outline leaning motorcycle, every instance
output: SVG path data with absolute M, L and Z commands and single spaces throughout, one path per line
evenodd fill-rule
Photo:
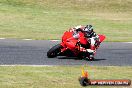
M 77 57 L 81 59 L 82 58 L 86 58 L 90 60 L 94 60 L 94 56 L 93 58 L 90 57 L 90 53 L 85 51 L 87 50 L 85 48 L 89 49 L 90 49 L 90 42 L 88 45 L 87 39 L 84 34 L 85 33 L 79 32 L 77 35 L 75 32 L 65 31 L 67 32 L 63 32 L 65 33 L 63 34 L 61 43 L 58 44 L 52 47 L 47 53 L 47 57 L 49 58 L 53 58 L 59 56 L 75 57 Z M 105 37 L 106 36 L 98 34 L 100 41 L 95 43 L 96 49 L 99 47 L 100 43 L 104 41 Z M 95 57 L 96 51 L 95 49 L 94 55 Z M 86 47 L 84 48 L 82 47 Z

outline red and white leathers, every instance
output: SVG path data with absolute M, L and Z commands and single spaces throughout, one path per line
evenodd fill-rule
M 99 46 L 99 41 L 100 43 L 99 38 L 99 37 L 94 31 L 91 33 L 87 35 L 90 35 L 86 37 L 88 42 L 90 45 L 90 49 L 86 49 L 87 52 L 94 53 L 95 52 L 97 47 L 95 46 Z M 70 28 L 69 31 L 72 32 L 76 32 L 76 35 L 78 35 L 78 30 L 83 30 L 80 32 L 86 33 L 84 32 L 83 32 L 85 28 L 85 26 L 82 26 L 80 25 L 73 28 Z M 84 35 L 85 35 L 85 34 L 84 33 Z

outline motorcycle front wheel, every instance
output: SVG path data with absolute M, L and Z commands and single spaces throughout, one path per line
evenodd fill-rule
M 61 51 L 62 46 L 59 44 L 58 44 L 54 46 L 47 52 L 47 57 L 49 58 L 53 58 L 57 56 Z

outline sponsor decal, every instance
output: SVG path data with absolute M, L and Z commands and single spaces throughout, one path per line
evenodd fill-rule
M 88 76 L 88 72 L 86 71 L 84 71 L 83 67 L 82 69 L 82 74 L 80 78 L 79 76 L 79 81 L 82 86 L 130 86 L 131 84 L 131 80 L 127 79 L 90 79 Z

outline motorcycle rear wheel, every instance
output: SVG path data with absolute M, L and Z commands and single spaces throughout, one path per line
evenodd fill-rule
M 89 57 L 90 62 L 91 61 L 94 61 L 96 59 L 94 57 L 90 57 L 92 58 Z
M 61 51 L 62 46 L 59 44 L 58 44 L 54 46 L 47 52 L 47 57 L 49 58 L 53 58 L 57 56 Z

